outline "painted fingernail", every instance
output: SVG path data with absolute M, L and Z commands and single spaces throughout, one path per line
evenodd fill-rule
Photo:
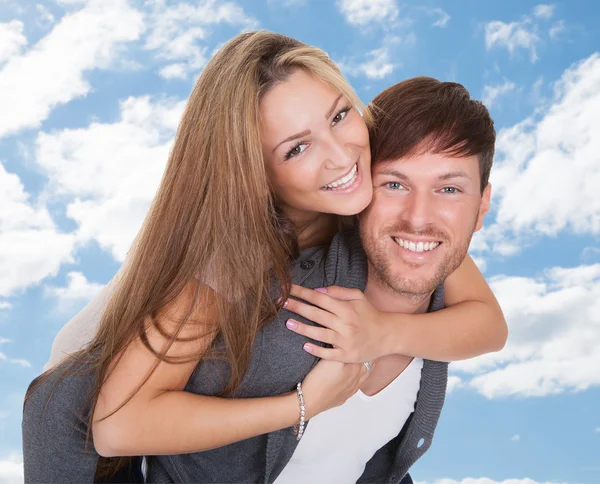
M 289 329 L 296 329 L 298 325 L 295 321 L 291 320 L 287 320 L 286 325 Z
M 326 288 L 315 288 L 315 292 L 316 291 L 323 293 L 327 293 L 327 292 Z
M 288 305 L 288 300 L 285 300 L 283 303 L 283 307 L 286 308 Z
M 303 348 L 304 350 L 310 353 L 312 353 L 313 349 L 313 346 L 307 343 L 303 346 Z

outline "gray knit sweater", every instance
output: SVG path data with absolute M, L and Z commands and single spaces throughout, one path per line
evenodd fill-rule
M 25 474 L 25 482 L 92 482 L 98 456 L 93 449 L 85 452 L 84 445 L 88 409 L 84 403 L 94 376 L 69 376 L 61 382 L 54 377 L 49 378 L 30 398 L 24 408 L 23 435 Z M 148 459 L 148 482 L 218 483 L 233 482 L 271 483 L 276 479 L 291 457 L 297 444 L 291 429 L 287 428 L 205 452 L 170 456 L 155 456 Z M 374 453 L 358 483 L 399 482 L 414 462 L 429 448 L 444 400 L 447 381 L 447 364 L 425 360 L 415 410 L 398 436 Z M 314 366 L 316 359 L 302 349 L 305 338 L 286 329 L 285 322 L 292 314 L 284 310 L 256 337 L 247 374 L 234 396 L 240 398 L 268 396 L 290 391 Z M 367 262 L 356 232 L 337 234 L 329 248 L 321 247 L 305 250 L 293 264 L 292 282 L 311 288 L 334 285 L 365 290 Z M 228 382 L 229 372 L 226 362 L 207 360 L 198 364 L 185 390 L 206 395 L 217 395 Z M 443 288 L 439 287 L 433 295 L 429 310 L 434 311 L 443 308 Z M 58 382 L 53 397 L 42 415 L 49 394 Z

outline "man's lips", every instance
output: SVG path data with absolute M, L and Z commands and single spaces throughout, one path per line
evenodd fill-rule
M 417 254 L 425 253 L 433 251 L 438 248 L 442 244 L 441 240 L 430 239 L 422 238 L 409 238 L 397 236 L 392 236 L 392 240 L 398 245 L 407 251 Z

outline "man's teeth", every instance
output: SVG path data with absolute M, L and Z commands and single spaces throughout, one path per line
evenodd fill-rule
M 341 189 L 346 188 L 352 184 L 356 180 L 357 170 L 357 164 L 355 164 L 352 170 L 345 176 L 336 181 L 335 181 L 323 187 L 330 190 Z
M 438 246 L 441 242 L 427 242 L 425 243 L 421 242 L 417 242 L 417 243 L 403 239 L 398 237 L 394 237 L 395 242 L 399 244 L 402 247 L 410 251 L 415 252 L 423 252 L 432 250 Z

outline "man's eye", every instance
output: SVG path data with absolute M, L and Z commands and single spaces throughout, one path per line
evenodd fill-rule
M 455 187 L 445 187 L 441 190 L 443 193 L 452 194 L 458 193 L 459 190 Z
M 405 188 L 398 182 L 388 182 L 387 185 L 387 187 L 393 190 L 399 190 L 403 188 Z

